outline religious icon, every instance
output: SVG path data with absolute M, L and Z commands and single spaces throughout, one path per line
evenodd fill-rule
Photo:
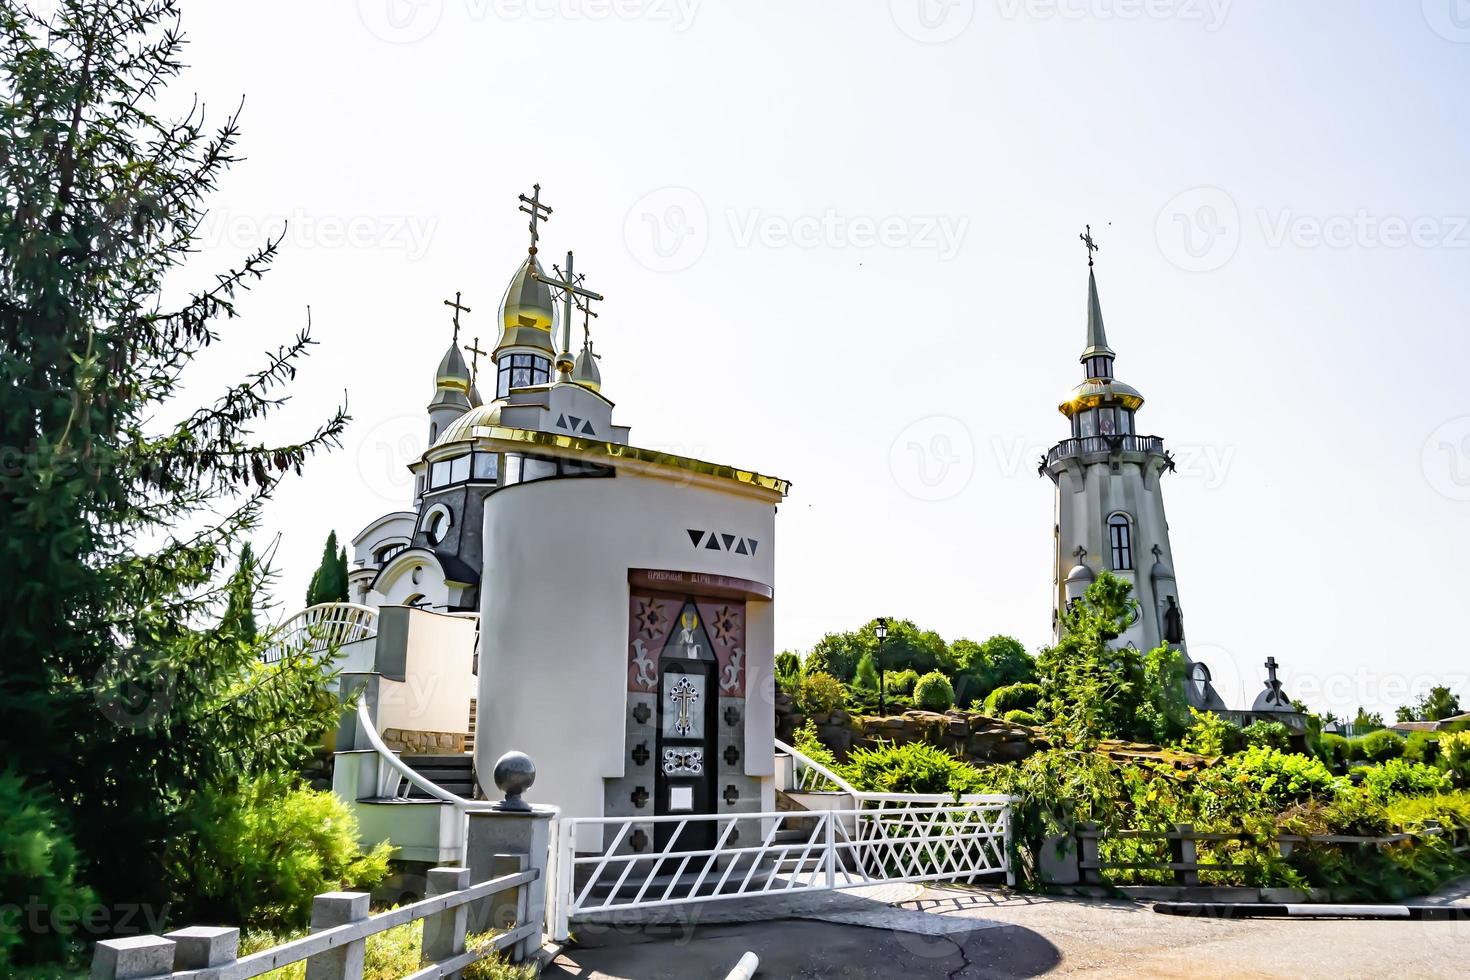
M 681 614 L 680 620 L 681 634 L 680 641 L 683 645 L 687 659 L 695 660 L 700 658 L 700 646 L 694 639 L 694 631 L 699 627 L 699 619 L 697 614 L 691 610 Z

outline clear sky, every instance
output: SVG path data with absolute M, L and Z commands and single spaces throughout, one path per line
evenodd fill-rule
M 595 331 L 605 385 L 635 443 L 759 470 L 794 481 L 777 523 L 778 646 L 796 648 L 880 614 L 910 618 L 951 638 L 1009 633 L 1034 648 L 1050 638 L 1052 490 L 1035 459 L 1067 430 L 1055 404 L 1081 374 L 1085 289 L 1084 222 L 1099 239 L 1099 288 L 1119 375 L 1147 396 L 1139 430 L 1164 436 L 1180 464 L 1164 485 L 1189 642 L 1235 705 L 1255 696 L 1268 654 L 1282 662 L 1288 691 L 1322 709 L 1393 708 L 1438 677 L 1470 696 L 1463 612 L 1470 580 L 1469 197 L 1470 4 L 1462 0 L 780 0 L 196 0 L 185 5 L 194 67 L 174 94 L 197 90 L 217 115 L 246 95 L 244 160 L 221 185 L 193 281 L 292 219 L 279 268 L 247 298 L 230 338 L 200 362 L 190 394 L 201 397 L 303 324 L 309 304 L 320 344 L 274 434 L 309 427 L 346 393 L 355 420 L 343 449 L 284 487 L 266 520 L 281 535 L 282 605 L 296 607 L 329 528 L 348 538 L 370 519 L 409 500 L 405 456 L 422 449 L 434 367 L 450 340 L 445 298 L 464 291 L 467 335 L 493 344 L 498 300 L 527 243 L 515 196 L 538 180 L 554 211 L 543 254 L 574 248 L 590 285 L 608 295 Z

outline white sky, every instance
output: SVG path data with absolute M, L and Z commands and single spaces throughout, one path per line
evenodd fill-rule
M 951 638 L 1011 633 L 1033 648 L 1049 639 L 1052 484 L 1036 475 L 1036 457 L 1067 431 L 1055 404 L 1079 377 L 1086 287 L 1081 225 L 1097 234 L 1102 302 L 1120 376 L 1148 397 L 1139 429 L 1164 436 L 1181 464 L 1165 487 L 1189 642 L 1235 704 L 1255 695 L 1267 654 L 1282 660 L 1288 690 L 1323 709 L 1392 708 L 1440 677 L 1470 695 L 1463 629 L 1470 522 L 1467 164 L 1470 13 L 1464 1 L 1058 0 L 505 0 L 196 0 L 185 5 L 194 68 L 183 81 L 220 114 L 246 95 L 244 155 L 219 192 L 197 276 L 231 261 L 287 216 L 293 223 L 278 269 L 242 305 L 244 317 L 192 376 L 200 398 L 313 316 L 320 343 L 279 431 L 311 425 L 346 391 L 355 420 L 345 448 L 281 491 L 267 525 L 282 534 L 283 604 L 297 606 L 328 528 L 348 539 L 369 519 L 408 500 L 408 478 L 389 452 L 422 448 L 434 366 L 450 339 L 444 298 L 465 292 L 467 335 L 493 344 L 497 302 L 527 243 L 514 197 L 537 180 L 556 212 L 543 237 L 544 256 L 574 248 L 590 285 L 608 294 L 596 332 L 606 391 L 636 443 L 756 469 L 794 481 L 777 523 L 778 646 L 798 648 L 878 614 L 908 617 Z

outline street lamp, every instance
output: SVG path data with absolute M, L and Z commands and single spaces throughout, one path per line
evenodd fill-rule
M 878 643 L 877 654 L 877 662 L 879 673 L 879 710 L 880 716 L 886 716 L 886 707 L 885 690 L 886 686 L 883 653 L 883 645 L 888 633 L 888 624 L 885 617 L 877 617 L 875 631 Z

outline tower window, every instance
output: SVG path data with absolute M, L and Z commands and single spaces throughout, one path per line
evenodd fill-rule
M 550 372 L 550 360 L 542 356 L 527 354 L 511 354 L 500 359 L 497 376 L 497 398 L 505 398 L 512 389 L 545 384 L 549 382 Z
M 1108 522 L 1112 564 L 1113 570 L 1129 570 L 1133 569 L 1131 537 L 1131 526 L 1128 516 L 1121 514 L 1115 514 L 1110 517 Z

